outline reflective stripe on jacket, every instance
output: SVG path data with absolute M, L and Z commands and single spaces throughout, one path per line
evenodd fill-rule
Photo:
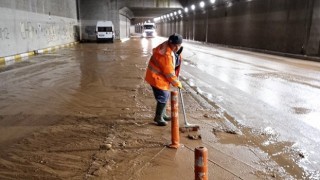
M 170 84 L 171 84 L 176 87 L 180 86 L 181 84 L 176 75 L 175 68 L 175 60 L 174 55 L 171 49 L 170 49 L 167 41 L 166 41 L 153 49 L 153 54 L 150 59 L 148 65 L 146 73 L 145 79 L 150 85 L 162 90 L 169 90 L 170 88 Z

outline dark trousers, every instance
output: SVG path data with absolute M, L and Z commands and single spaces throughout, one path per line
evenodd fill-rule
M 151 86 L 152 87 L 154 96 L 157 101 L 157 102 L 161 103 L 166 104 L 169 98 L 170 92 L 167 90 L 162 90 L 155 87 Z

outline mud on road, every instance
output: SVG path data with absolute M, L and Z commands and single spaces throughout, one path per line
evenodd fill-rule
M 131 40 L 127 43 L 101 44 L 81 44 L 71 48 L 34 57 L 24 66 L 5 70 L 0 73 L 1 82 L 0 89 L 0 145 L 0 179 L 161 179 L 163 172 L 173 175 L 170 179 L 193 179 L 192 157 L 185 158 L 185 154 L 192 156 L 192 152 L 186 148 L 179 151 L 166 150 L 164 145 L 170 141 L 170 126 L 164 127 L 155 126 L 153 122 L 153 116 L 155 105 L 151 89 L 143 80 L 147 61 L 150 55 L 149 51 L 133 48 L 141 39 Z M 181 134 L 183 143 L 188 147 L 203 145 L 202 141 L 208 143 L 217 143 L 219 138 L 235 144 L 241 144 L 242 139 L 237 139 L 238 134 L 224 126 L 225 118 L 221 112 L 193 98 L 192 93 L 186 93 L 186 108 L 192 119 L 203 120 L 201 126 L 204 139 L 193 141 L 188 140 L 189 134 Z M 287 176 L 282 170 L 274 171 L 276 165 L 269 163 L 266 155 L 261 155 L 250 160 L 250 164 L 238 161 L 243 165 L 232 170 L 236 174 L 228 173 L 224 174 L 218 171 L 226 171 L 220 166 L 228 167 L 235 163 L 231 156 L 226 157 L 216 156 L 210 168 L 217 172 L 216 177 L 223 177 L 229 179 L 241 179 L 237 174 L 247 178 L 260 179 L 272 179 Z M 241 153 L 235 146 L 228 146 L 216 152 L 222 154 L 227 149 L 230 154 Z M 217 126 L 216 131 L 205 123 L 214 122 Z M 178 170 L 180 175 L 176 175 L 174 169 Z M 259 151 L 250 155 L 258 156 Z M 169 166 L 170 159 L 175 162 Z M 255 163 L 264 160 L 263 164 Z M 151 50 L 151 43 L 147 48 Z M 155 156 L 164 157 L 159 159 Z

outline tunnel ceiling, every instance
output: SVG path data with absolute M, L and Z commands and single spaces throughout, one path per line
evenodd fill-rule
M 147 7 L 142 4 L 145 7 L 139 7 L 139 5 L 137 2 L 134 6 L 136 7 L 131 6 L 127 7 L 132 11 L 133 14 L 133 18 L 132 21 L 133 23 L 148 20 L 159 17 L 166 14 L 182 9 L 183 5 L 189 0 L 174 0 L 160 1 L 160 0 L 156 2 L 158 2 L 160 7 L 151 7 L 149 6 Z M 148 0 L 145 0 L 145 2 L 148 2 Z M 152 1 L 152 5 L 154 2 L 155 1 Z
M 184 7 L 189 6 L 192 4 L 198 4 L 199 2 L 199 0 L 175 0 L 176 4 L 178 4 L 179 7 L 175 6 L 176 7 L 129 7 L 133 14 L 133 22 L 143 21 L 146 20 L 151 19 L 162 16 L 162 15 L 170 13 L 178 10 L 183 8 Z M 237 2 L 242 0 L 216 0 L 216 5 L 224 5 L 235 1 Z M 208 0 L 204 2 L 208 3 L 210 1 Z
M 168 13 L 173 12 L 182 8 L 153 8 L 137 7 L 133 7 L 129 9 L 133 12 L 134 16 L 134 18 L 144 18 L 142 19 L 149 18 L 155 18 Z

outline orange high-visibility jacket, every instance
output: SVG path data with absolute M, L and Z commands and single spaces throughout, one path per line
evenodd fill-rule
M 162 90 L 169 90 L 170 88 L 170 84 L 171 84 L 176 87 L 181 86 L 181 82 L 178 80 L 177 76 L 180 69 L 180 65 L 176 71 L 175 70 L 175 58 L 173 53 L 171 49 L 170 49 L 167 41 L 166 41 L 161 44 L 155 48 L 153 50 L 153 54 L 150 59 L 149 62 L 146 73 L 145 79 L 150 85 Z M 179 58 L 181 59 L 181 55 Z

